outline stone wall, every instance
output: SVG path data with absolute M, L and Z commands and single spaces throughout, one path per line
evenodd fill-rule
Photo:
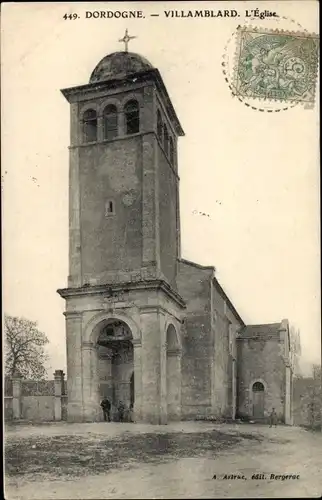
M 178 249 L 177 248 L 177 231 L 176 224 L 177 202 L 176 189 L 177 191 L 177 180 L 176 175 L 159 143 L 158 152 L 158 178 L 159 200 L 159 220 L 160 242 L 160 267 L 162 273 L 170 284 L 175 288 L 176 269 Z
M 211 410 L 211 360 L 212 344 L 211 327 L 210 280 L 213 272 L 213 268 L 207 268 L 182 260 L 179 263 L 179 272 L 177 278 L 179 293 L 183 297 L 187 304 L 184 333 L 182 341 L 182 412 L 183 418 L 192 418 L 208 415 Z
M 214 416 L 223 416 L 235 419 L 237 390 L 237 361 L 236 332 L 243 324 L 241 319 L 233 307 L 215 277 L 212 281 L 212 311 L 214 348 L 212 353 L 213 359 L 212 382 L 212 412 Z
M 79 155 L 80 184 L 81 252 L 83 283 L 97 283 L 104 282 L 104 270 L 133 269 L 140 268 L 142 259 L 142 187 L 141 183 L 142 171 L 142 142 L 141 137 L 133 137 L 125 140 L 93 145 L 80 148 Z M 113 203 L 113 214 L 106 213 L 106 206 L 109 202 Z M 128 201 L 123 199 L 128 195 Z
M 201 266 L 182 259 L 179 262 L 179 272 L 177 278 L 179 292 L 187 304 L 185 323 L 185 332 L 183 340 L 182 381 L 182 414 L 187 418 L 218 417 L 225 417 L 234 418 L 236 410 L 237 384 L 237 361 L 236 332 L 243 324 L 242 320 L 231 304 L 225 293 L 214 276 L 214 268 Z
M 67 415 L 66 410 L 67 404 L 66 385 L 63 370 L 56 370 L 54 380 L 43 380 L 39 381 L 29 380 L 24 380 L 18 377 L 5 380 L 5 412 L 4 410 L 5 421 L 17 420 L 36 421 L 52 421 L 67 420 Z
M 321 377 L 296 377 L 293 381 L 293 425 L 302 426 L 314 429 L 321 429 L 322 396 Z

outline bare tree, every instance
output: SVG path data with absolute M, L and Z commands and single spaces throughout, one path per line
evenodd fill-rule
M 300 330 L 295 328 L 293 325 L 290 328 L 290 361 L 293 375 L 296 376 L 300 376 L 301 372 L 300 363 L 301 351 L 301 347 Z
M 5 315 L 4 320 L 4 339 L 5 361 L 5 375 L 11 377 L 18 374 L 23 378 L 44 379 L 46 372 L 45 363 L 49 357 L 46 353 L 44 347 L 49 341 L 46 335 L 37 329 L 37 323 L 23 318 L 16 317 Z

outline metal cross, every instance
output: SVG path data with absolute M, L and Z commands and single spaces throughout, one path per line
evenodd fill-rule
M 125 45 L 125 52 L 128 52 L 128 44 L 131 39 L 138 38 L 135 36 L 130 36 L 128 35 L 128 31 L 126 28 L 124 37 L 121 39 L 119 39 L 119 42 L 123 42 Z

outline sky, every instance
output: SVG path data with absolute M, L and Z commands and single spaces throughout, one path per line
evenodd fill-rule
M 320 303 L 320 263 L 318 106 L 308 110 L 299 105 L 279 113 L 264 113 L 251 109 L 232 96 L 222 73 L 223 54 L 227 54 L 229 71 L 232 75 L 234 46 L 231 37 L 238 23 L 248 24 L 244 11 L 258 6 L 251 2 L 195 2 L 85 3 L 12 3 L 2 5 L 2 151 L 3 297 L 5 313 L 34 320 L 50 339 L 48 372 L 50 377 L 55 369 L 66 369 L 64 301 L 55 291 L 67 286 L 68 264 L 68 175 L 69 107 L 59 89 L 88 83 L 91 71 L 106 54 L 123 49 L 119 41 L 126 29 L 138 37 L 131 42 L 130 50 L 144 56 L 160 71 L 186 135 L 179 139 L 179 160 L 182 257 L 204 265 L 214 265 L 218 279 L 243 319 L 248 324 L 276 322 L 286 318 L 301 331 L 303 370 L 321 360 Z M 318 2 L 278 2 L 260 2 L 260 9 L 278 11 L 279 20 L 252 20 L 258 27 L 318 32 Z M 186 10 L 193 9 L 237 9 L 241 17 L 205 19 L 165 18 L 164 10 Z M 141 19 L 86 19 L 86 11 L 142 10 L 145 17 Z M 76 20 L 63 19 L 65 13 L 77 13 Z

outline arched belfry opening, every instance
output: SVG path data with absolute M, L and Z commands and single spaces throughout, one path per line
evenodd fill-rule
M 263 418 L 264 416 L 265 394 L 265 389 L 263 383 L 259 381 L 258 381 L 253 384 L 252 389 L 253 412 L 253 417 L 256 418 Z
M 125 419 L 130 420 L 130 412 L 134 404 L 134 371 L 132 333 L 128 325 L 124 322 L 117 319 L 110 319 L 102 322 L 97 339 L 97 345 L 99 364 L 99 373 L 100 395 L 101 399 L 105 396 L 109 399 L 112 405 L 111 415 L 113 420 L 118 420 L 118 413 L 117 409 L 121 401 L 125 406 Z
M 167 327 L 166 336 L 166 350 L 167 358 L 166 362 L 167 366 L 167 417 L 168 421 L 175 420 L 179 420 L 181 415 L 181 350 L 175 327 L 171 324 Z

